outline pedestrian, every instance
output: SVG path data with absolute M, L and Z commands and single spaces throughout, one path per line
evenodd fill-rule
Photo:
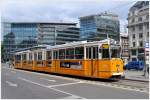
M 8 62 L 9 68 L 11 68 L 11 61 Z

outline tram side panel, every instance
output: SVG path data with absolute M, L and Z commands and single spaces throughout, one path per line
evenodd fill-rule
M 59 65 L 58 69 L 58 73 L 71 75 L 80 76 L 84 76 L 84 69 L 83 62 L 85 61 L 79 60 L 60 60 L 58 63 L 58 67 Z

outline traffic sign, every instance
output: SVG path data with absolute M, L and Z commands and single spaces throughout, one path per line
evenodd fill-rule
M 145 42 L 145 48 L 149 48 L 149 42 Z

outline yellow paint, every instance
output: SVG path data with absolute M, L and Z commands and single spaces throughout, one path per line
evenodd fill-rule
M 113 73 L 118 73 L 123 72 L 123 61 L 121 59 L 117 58 L 115 59 L 110 59 L 112 60 L 106 59 L 100 60 L 96 59 L 92 60 L 62 60 L 65 62 L 79 62 L 81 63 L 81 67 L 80 69 L 72 68 L 65 68 L 60 66 L 60 60 L 52 60 L 51 66 L 48 66 L 48 61 L 38 61 L 39 64 L 37 64 L 37 61 L 24 61 L 17 63 L 15 63 L 15 68 L 19 68 L 31 70 L 40 71 L 48 72 L 53 73 L 57 73 L 73 75 L 79 76 L 92 77 L 99 78 L 103 78 L 107 79 L 111 77 Z

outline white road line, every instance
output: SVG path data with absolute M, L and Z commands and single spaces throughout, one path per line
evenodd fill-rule
M 6 83 L 10 86 L 17 87 L 18 85 L 9 81 L 6 81 Z
M 16 73 L 16 71 L 11 71 L 12 73 Z
M 39 73 L 26 71 L 24 70 L 20 70 L 8 68 L 4 68 L 7 69 L 9 69 L 22 72 L 30 73 L 31 75 L 31 73 L 44 76 L 53 77 L 63 79 L 77 81 L 81 81 L 78 79 L 73 79 L 60 76 L 55 76 L 48 74 Z M 141 91 L 138 89 L 132 89 L 126 88 L 122 86 L 121 87 L 113 86 L 112 87 L 111 83 L 108 85 L 102 82 L 103 83 L 99 83 L 91 82 L 83 80 L 83 82 L 90 83 L 88 84 L 102 85 L 108 87 L 117 88 L 124 89 L 128 90 L 141 92 L 148 93 L 148 92 Z
M 81 81 L 78 82 L 69 83 L 63 84 L 53 85 L 47 86 L 50 87 L 57 87 L 61 86 L 72 85 L 74 84 L 85 83 Z
M 47 86 L 34 82 L 30 80 L 24 79 L 26 78 L 18 77 L 18 79 L 25 81 L 29 83 L 30 83 L 41 86 L 42 87 L 43 87 L 55 90 L 55 91 L 62 92 L 62 93 L 70 95 L 74 97 L 78 97 L 83 99 L 87 99 L 82 97 L 66 92 L 58 89 L 57 89 Z
M 127 90 L 140 92 L 149 93 L 149 92 L 142 91 L 138 89 L 134 89 L 128 88 L 122 86 L 118 87 L 117 85 L 115 86 L 110 85 L 112 84 L 105 84 L 97 83 L 87 82 L 87 84 L 102 85 L 106 87 L 109 87 L 114 88 L 123 89 Z
M 39 78 L 45 80 L 52 82 L 56 82 L 56 80 L 52 80 L 44 78 Z
M 77 96 L 66 96 L 68 97 L 59 98 L 62 99 L 83 99 L 81 97 Z
M 6 73 L 6 76 L 10 76 L 10 74 L 8 73 Z

